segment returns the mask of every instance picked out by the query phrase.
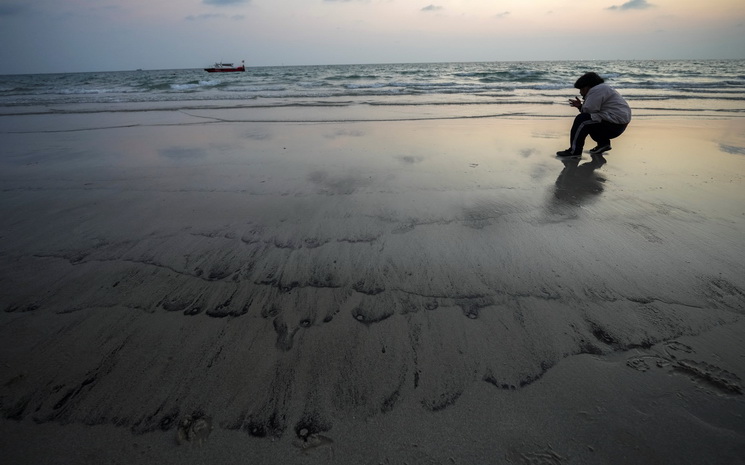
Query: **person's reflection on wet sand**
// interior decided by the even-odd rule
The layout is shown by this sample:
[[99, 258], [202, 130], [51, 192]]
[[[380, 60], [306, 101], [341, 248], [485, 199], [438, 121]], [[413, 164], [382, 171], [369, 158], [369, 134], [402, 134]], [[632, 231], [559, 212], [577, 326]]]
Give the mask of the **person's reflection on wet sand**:
[[574, 206], [578, 206], [588, 201], [603, 192], [606, 179], [595, 171], [606, 163], [605, 158], [601, 155], [593, 155], [591, 161], [581, 164], [579, 159], [565, 159], [561, 160], [565, 166], [558, 177], [555, 184], [553, 204], [569, 204]]

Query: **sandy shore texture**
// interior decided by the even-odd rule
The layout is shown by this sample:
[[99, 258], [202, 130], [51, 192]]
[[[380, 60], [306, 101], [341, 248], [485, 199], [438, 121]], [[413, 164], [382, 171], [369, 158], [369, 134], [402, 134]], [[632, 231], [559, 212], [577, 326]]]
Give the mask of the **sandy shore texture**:
[[290, 122], [243, 109], [3, 116], [0, 182], [0, 453], [5, 464], [138, 463], [272, 464], [745, 463], [745, 119], [638, 118], [605, 157], [562, 162], [552, 155], [566, 146], [571, 117], [442, 119], [416, 121]]

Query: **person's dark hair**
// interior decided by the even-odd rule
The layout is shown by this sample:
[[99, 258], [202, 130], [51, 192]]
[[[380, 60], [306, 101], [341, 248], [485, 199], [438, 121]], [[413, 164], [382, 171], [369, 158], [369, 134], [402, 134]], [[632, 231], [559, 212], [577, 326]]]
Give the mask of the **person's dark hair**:
[[582, 76], [575, 82], [574, 87], [578, 89], [585, 87], [593, 87], [606, 81], [595, 72], [588, 72]]

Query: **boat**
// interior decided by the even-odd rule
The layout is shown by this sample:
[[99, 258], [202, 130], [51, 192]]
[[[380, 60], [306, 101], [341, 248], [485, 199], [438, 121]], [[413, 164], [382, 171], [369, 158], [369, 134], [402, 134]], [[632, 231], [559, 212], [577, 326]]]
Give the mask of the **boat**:
[[215, 63], [214, 67], [208, 68], [204, 68], [204, 70], [210, 73], [219, 72], [245, 72], [245, 65], [242, 59], [241, 65], [236, 67], [231, 63]]

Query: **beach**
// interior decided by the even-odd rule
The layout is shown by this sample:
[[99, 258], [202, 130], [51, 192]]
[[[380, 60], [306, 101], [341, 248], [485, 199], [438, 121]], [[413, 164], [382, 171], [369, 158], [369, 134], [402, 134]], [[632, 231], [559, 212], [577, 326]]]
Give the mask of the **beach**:
[[627, 463], [745, 463], [745, 201], [745, 121], [741, 117], [641, 115], [603, 156], [561, 161], [553, 155], [566, 147], [572, 112], [558, 105], [548, 115], [523, 117], [517, 102], [513, 116], [494, 117], [474, 106], [382, 107], [234, 108], [152, 109], [133, 104], [118, 112], [81, 109], [61, 114], [29, 111], [0, 117], [4, 153], [0, 159], [0, 238], [0, 447], [5, 463], [342, 463], [346, 464]]

